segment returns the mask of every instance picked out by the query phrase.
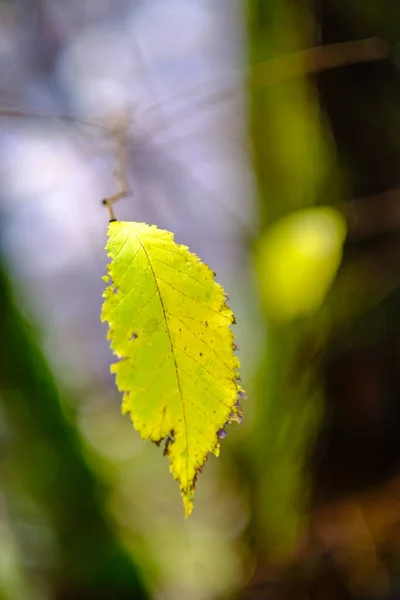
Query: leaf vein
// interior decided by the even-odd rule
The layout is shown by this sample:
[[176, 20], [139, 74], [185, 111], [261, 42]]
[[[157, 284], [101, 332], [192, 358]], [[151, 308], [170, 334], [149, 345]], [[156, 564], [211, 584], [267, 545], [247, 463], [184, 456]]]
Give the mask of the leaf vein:
[[[175, 291], [183, 296], [188, 298], [192, 301], [194, 301], [201, 305], [205, 307], [212, 312], [216, 313], [220, 318], [224, 317], [228, 323], [229, 324], [230, 324], [230, 320], [215, 309], [211, 307], [206, 303], [186, 294], [180, 290], [171, 285], [170, 283], [164, 280], [159, 277], [155, 278], [170, 287]], [[223, 304], [222, 302], [221, 307], [222, 309]]]
[[[171, 313], [166, 313], [169, 314], [176, 319], [183, 325], [185, 326], [188, 331], [189, 331], [202, 343], [217, 357], [226, 368], [230, 371], [232, 370], [232, 366], [227, 364], [226, 362], [221, 359], [221, 358], [211, 346], [210, 346], [202, 339], [192, 330], [189, 328], [187, 324], [178, 317], [174, 315]], [[202, 326], [206, 329], [204, 325]], [[219, 336], [222, 337], [226, 337], [224, 336]], [[218, 332], [214, 332], [217, 333], [218, 335]]]
[[[129, 289], [128, 291], [124, 292], [123, 296], [122, 297], [116, 305], [112, 308], [111, 313], [111, 314], [125, 301], [135, 288], [141, 279], [148, 269], [146, 267], [142, 272], [138, 278], [132, 285]], [[113, 284], [111, 287], [115, 286], [117, 284]]]
[[155, 256], [151, 255], [151, 258], [165, 265], [182, 275], [184, 275], [192, 279], [198, 284], [199, 284], [207, 290], [209, 288], [208, 287], [192, 275], [184, 271], [178, 270], [175, 266], [164, 261]]
[[[113, 285], [116, 286], [118, 286], [121, 281], [124, 277], [130, 268], [133, 262], [140, 250], [140, 246], [131, 259], [129, 263], [122, 274], [117, 281], [114, 281]], [[117, 253], [113, 260], [115, 260], [116, 256], [120, 253]]]
[[185, 350], [178, 348], [177, 349], [179, 350], [183, 353], [194, 362], [198, 365], [211, 377], [221, 384], [227, 389], [231, 389], [230, 387], [222, 383], [222, 380], [225, 379], [227, 382], [228, 380], [227, 378], [223, 378], [219, 378], [211, 372], [206, 369], [199, 361], [192, 356], [188, 354]]
[[[231, 409], [231, 405], [227, 404], [218, 396], [208, 387], [205, 386], [203, 382], [202, 382], [198, 379], [196, 379], [196, 385], [198, 385], [203, 388], [206, 392], [210, 393], [213, 397], [226, 407], [226, 408]], [[180, 371], [181, 371], [190, 378], [193, 379], [192, 375], [186, 371], [186, 370], [181, 367], [178, 367]]]
[[185, 427], [186, 447], [186, 485], [188, 484], [189, 474], [188, 476], [189, 470], [188, 460], [189, 450], [189, 441], [187, 429], [187, 423], [185, 407], [184, 402], [178, 371], [174, 348], [165, 313], [165, 309], [163, 300], [161, 292], [158, 285], [158, 281], [153, 268], [150, 258], [142, 241], [140, 237], [138, 236], [139, 241], [143, 248], [147, 258], [159, 293], [160, 301], [163, 312], [166, 325], [167, 333], [169, 338], [170, 346], [174, 362], [177, 382], [178, 387], [181, 399], [182, 410], [182, 414]]

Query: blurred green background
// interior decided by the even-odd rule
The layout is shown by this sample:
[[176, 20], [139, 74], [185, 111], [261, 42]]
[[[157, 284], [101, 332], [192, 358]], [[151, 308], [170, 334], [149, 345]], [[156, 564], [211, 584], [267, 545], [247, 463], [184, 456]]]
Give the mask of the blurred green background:
[[[21, 600], [330, 599], [400, 597], [400, 329], [399, 324], [400, 186], [400, 14], [398, 0], [90, 0], [1, 0], [0, 9], [0, 600]], [[231, 425], [219, 458], [211, 457], [199, 479], [192, 517], [185, 521], [178, 488], [158, 447], [142, 441], [120, 409], [121, 400], [108, 369], [111, 361], [105, 328], [100, 322], [108, 216], [100, 201], [128, 186], [130, 194], [115, 206], [117, 218], [149, 222], [170, 230], [210, 265], [226, 290], [234, 312], [243, 386], [248, 393], [242, 426]], [[333, 221], [316, 218], [319, 206], [335, 208]], [[293, 227], [282, 231], [274, 227], [291, 214]]]

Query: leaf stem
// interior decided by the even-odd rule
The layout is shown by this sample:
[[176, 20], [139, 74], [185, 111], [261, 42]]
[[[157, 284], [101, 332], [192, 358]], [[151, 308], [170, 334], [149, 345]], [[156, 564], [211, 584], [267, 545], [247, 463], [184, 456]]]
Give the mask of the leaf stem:
[[114, 211], [113, 204], [123, 198], [128, 194], [128, 190], [124, 190], [108, 198], [106, 198], [102, 200], [102, 204], [107, 207], [108, 213], [109, 211], [110, 222], [116, 221], [117, 219]]

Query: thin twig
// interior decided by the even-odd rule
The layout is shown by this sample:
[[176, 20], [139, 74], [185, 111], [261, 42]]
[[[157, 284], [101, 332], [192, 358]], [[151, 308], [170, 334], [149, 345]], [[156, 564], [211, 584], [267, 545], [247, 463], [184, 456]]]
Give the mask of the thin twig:
[[293, 78], [361, 62], [367, 62], [385, 59], [389, 56], [389, 45], [378, 38], [369, 38], [363, 40], [351, 41], [321, 46], [299, 51], [291, 54], [283, 55], [265, 62], [254, 65], [249, 73], [250, 85], [258, 89]]
[[[318, 46], [292, 53], [285, 54], [267, 61], [255, 64], [246, 72], [236, 72], [227, 76], [227, 84], [224, 89], [213, 92], [198, 100], [199, 94], [207, 87], [211, 87], [215, 83], [197, 85], [191, 89], [162, 101], [162, 105], [173, 103], [186, 97], [190, 100], [193, 95], [196, 99], [195, 104], [191, 103], [188, 109], [188, 117], [192, 116], [194, 108], [207, 104], [226, 101], [233, 94], [242, 89], [247, 80], [251, 88], [260, 89], [293, 78], [361, 62], [367, 62], [386, 59], [389, 55], [389, 45], [379, 38], [368, 38], [368, 39]], [[155, 111], [160, 109], [161, 102], [157, 102], [137, 114], [137, 118], [149, 117]]]
[[119, 115], [116, 117], [110, 117], [109, 120], [113, 123], [110, 127], [112, 137], [114, 138], [115, 144], [116, 167], [114, 173], [116, 181], [117, 191], [114, 195], [102, 200], [102, 204], [106, 206], [109, 212], [110, 222], [117, 220], [115, 214], [113, 206], [116, 202], [127, 196], [131, 191], [128, 184], [127, 177], [127, 172], [129, 157], [129, 117], [126, 115], [123, 116]]

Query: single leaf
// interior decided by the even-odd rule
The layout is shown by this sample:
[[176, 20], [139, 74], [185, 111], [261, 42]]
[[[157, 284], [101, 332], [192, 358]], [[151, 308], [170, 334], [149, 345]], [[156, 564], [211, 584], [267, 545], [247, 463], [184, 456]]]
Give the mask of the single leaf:
[[101, 319], [109, 324], [110, 347], [120, 360], [110, 368], [116, 375], [117, 388], [123, 393], [123, 412], [130, 414], [134, 426], [144, 439], [150, 439], [157, 444], [166, 439], [164, 454], [169, 456], [171, 474], [179, 482], [186, 516], [191, 512], [197, 475], [201, 471], [209, 453], [219, 454], [219, 439], [225, 436], [225, 426], [232, 421], [241, 422], [242, 412], [239, 399], [245, 395], [237, 383], [239, 362], [234, 353], [235, 346], [230, 326], [235, 320], [227, 304], [224, 291], [214, 280], [214, 273], [184, 246], [175, 244], [172, 233], [141, 223], [115, 221], [110, 223], [108, 231], [109, 239], [106, 248], [111, 261], [107, 268], [111, 285], [105, 290]]

